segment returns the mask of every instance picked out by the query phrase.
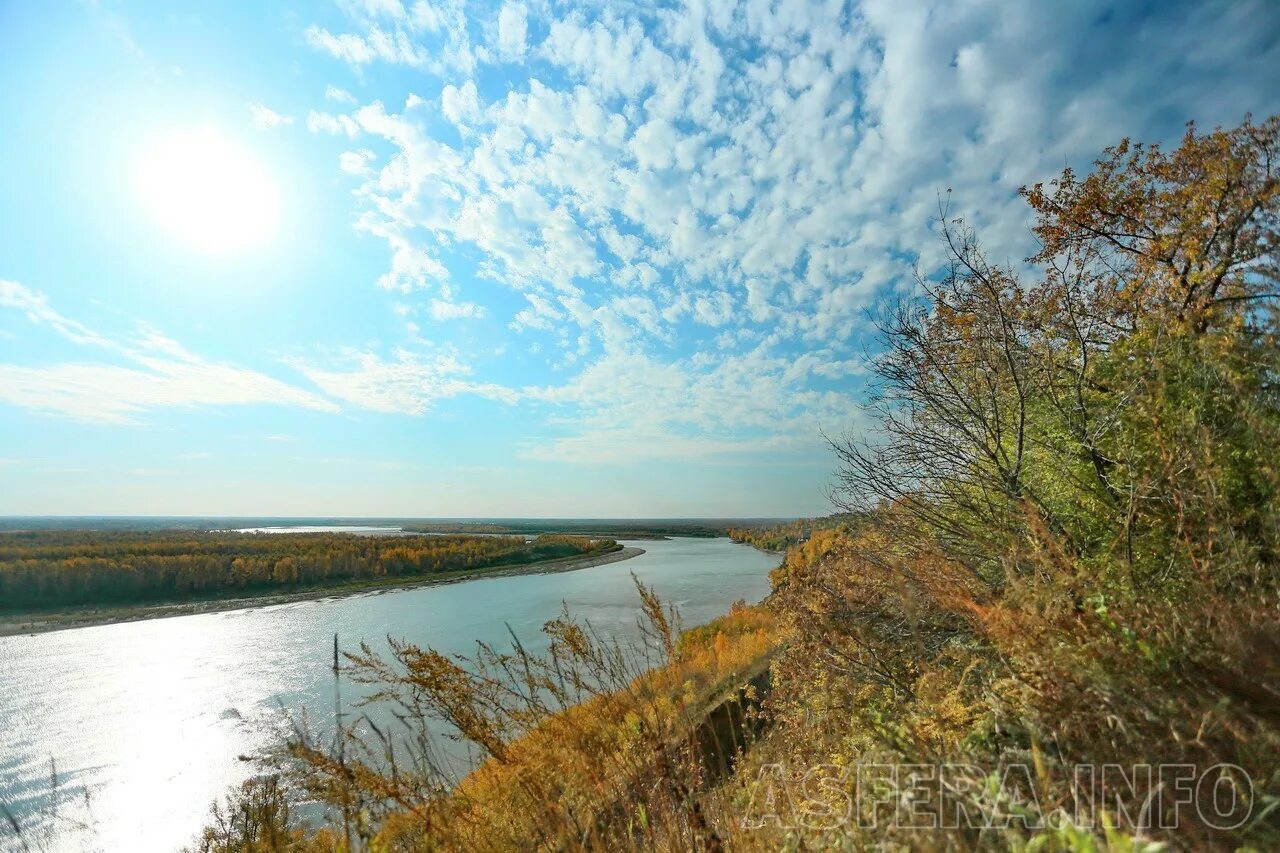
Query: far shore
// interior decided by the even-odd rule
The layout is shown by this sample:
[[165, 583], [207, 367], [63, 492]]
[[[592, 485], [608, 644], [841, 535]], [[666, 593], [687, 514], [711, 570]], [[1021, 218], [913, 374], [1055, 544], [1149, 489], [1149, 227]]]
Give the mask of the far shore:
[[0, 615], [0, 637], [42, 633], [76, 628], [196, 614], [264, 607], [312, 600], [331, 599], [377, 594], [426, 586], [519, 575], [566, 572], [620, 562], [646, 553], [642, 548], [627, 546], [610, 552], [549, 560], [520, 565], [464, 570], [425, 576], [381, 579], [315, 587], [289, 592], [271, 592], [234, 598], [220, 598], [102, 608], [79, 608], [54, 611]]
[[788, 549], [777, 550], [764, 548], [749, 542], [736, 540], [731, 540], [734, 544], [745, 545], [759, 552], [775, 556], [785, 557]]

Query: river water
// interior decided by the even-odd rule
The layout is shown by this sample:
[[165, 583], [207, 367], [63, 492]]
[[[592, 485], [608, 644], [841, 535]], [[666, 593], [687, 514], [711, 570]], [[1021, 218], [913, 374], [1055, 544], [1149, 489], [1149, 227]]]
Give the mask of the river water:
[[[34, 850], [173, 851], [190, 843], [207, 818], [211, 802], [250, 774], [252, 766], [238, 759], [269, 746], [284, 708], [324, 718], [333, 712], [332, 639], [336, 632], [343, 648], [354, 649], [362, 639], [384, 649], [387, 634], [446, 652], [471, 653], [477, 640], [510, 647], [508, 629], [536, 648], [542, 624], [560, 613], [562, 602], [605, 634], [633, 638], [639, 610], [631, 573], [678, 607], [685, 625], [697, 625], [725, 612], [734, 600], [758, 601], [768, 592], [767, 574], [778, 558], [722, 538], [626, 542], [645, 549], [644, 555], [617, 563], [563, 573], [504, 577], [384, 593], [66, 630], [41, 635], [0, 638], [0, 799]], [[0, 850], [21, 848], [0, 811]]]

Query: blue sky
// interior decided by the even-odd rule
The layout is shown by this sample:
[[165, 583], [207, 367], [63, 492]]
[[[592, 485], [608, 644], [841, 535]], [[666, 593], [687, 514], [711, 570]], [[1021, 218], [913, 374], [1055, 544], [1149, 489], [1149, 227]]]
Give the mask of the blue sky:
[[1017, 261], [1031, 250], [1020, 186], [1084, 164], [1121, 137], [1175, 141], [1187, 120], [1228, 125], [1280, 109], [1280, 7], [1273, 2], [887, 2], [487, 3], [364, 0], [312, 3], [48, 2], [0, 4], [0, 170], [0, 513], [498, 516], [785, 516], [823, 513], [832, 460], [818, 432], [858, 431], [869, 344], [866, 312], [877, 300], [908, 290], [912, 266], [939, 263], [931, 223], [941, 191], [978, 226], [992, 255]]

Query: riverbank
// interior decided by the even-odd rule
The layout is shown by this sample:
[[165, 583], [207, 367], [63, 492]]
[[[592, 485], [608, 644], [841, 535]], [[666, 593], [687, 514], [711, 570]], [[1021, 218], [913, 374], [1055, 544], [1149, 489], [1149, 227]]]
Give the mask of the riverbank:
[[315, 587], [284, 593], [268, 591], [258, 595], [102, 608], [71, 608], [55, 611], [0, 615], [0, 637], [43, 633], [67, 629], [195, 614], [254, 608], [313, 600], [340, 598], [515, 575], [557, 573], [601, 566], [627, 560], [645, 553], [643, 548], [626, 546], [614, 551], [515, 565], [440, 573], [427, 576], [389, 578]]

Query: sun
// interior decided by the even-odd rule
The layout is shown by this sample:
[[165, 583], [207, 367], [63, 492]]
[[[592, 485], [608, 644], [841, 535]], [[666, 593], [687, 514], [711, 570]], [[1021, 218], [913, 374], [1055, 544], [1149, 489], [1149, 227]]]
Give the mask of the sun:
[[268, 241], [275, 233], [279, 217], [280, 200], [276, 183], [250, 149], [210, 128], [172, 132], [159, 138], [145, 151], [138, 165], [137, 180], [139, 198], [151, 216], [177, 240], [196, 250], [211, 253], [228, 253]]

